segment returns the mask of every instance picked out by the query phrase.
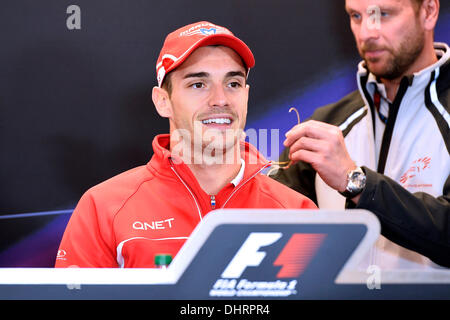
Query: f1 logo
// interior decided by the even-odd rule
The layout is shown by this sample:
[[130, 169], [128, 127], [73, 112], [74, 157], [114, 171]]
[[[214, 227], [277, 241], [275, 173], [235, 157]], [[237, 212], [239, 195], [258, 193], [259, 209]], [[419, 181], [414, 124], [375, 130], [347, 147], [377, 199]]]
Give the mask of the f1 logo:
[[259, 266], [262, 261], [267, 253], [258, 251], [260, 247], [266, 246], [272, 244], [280, 239], [283, 233], [260, 233], [252, 232], [248, 237], [231, 261], [226, 268], [222, 274], [222, 278], [239, 278], [248, 266]]
[[[302, 273], [314, 255], [326, 236], [325, 234], [312, 234], [295, 233], [291, 237], [274, 262], [273, 266], [282, 266], [276, 278], [296, 278]], [[276, 232], [253, 232], [248, 236], [246, 240], [225, 269], [222, 274], [222, 278], [239, 278], [247, 267], [255, 267], [260, 265], [267, 253], [263, 251], [259, 251], [260, 248], [274, 243], [282, 237], [282, 233]]]

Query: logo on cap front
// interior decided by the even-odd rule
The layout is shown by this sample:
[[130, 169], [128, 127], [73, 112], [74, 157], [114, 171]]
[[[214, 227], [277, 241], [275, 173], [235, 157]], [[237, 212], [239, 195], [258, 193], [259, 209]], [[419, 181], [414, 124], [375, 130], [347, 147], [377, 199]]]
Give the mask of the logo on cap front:
[[210, 35], [216, 34], [217, 30], [216, 28], [212, 28], [208, 29], [204, 28], [200, 28], [200, 32], [205, 35], [207, 36]]
[[212, 35], [219, 33], [230, 33], [227, 29], [210, 23], [201, 23], [196, 25], [189, 28], [189, 29], [184, 31], [179, 34], [179, 37], [197, 35], [195, 34], [207, 36]]

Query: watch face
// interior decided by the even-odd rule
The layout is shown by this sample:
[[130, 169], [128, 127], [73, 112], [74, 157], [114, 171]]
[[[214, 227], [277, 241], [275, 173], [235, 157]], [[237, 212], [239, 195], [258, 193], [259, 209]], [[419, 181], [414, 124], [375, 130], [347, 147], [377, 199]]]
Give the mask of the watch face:
[[361, 171], [358, 170], [357, 172], [356, 170], [350, 173], [348, 186], [347, 188], [353, 191], [358, 191], [364, 188], [365, 186], [366, 178], [365, 174]]
[[340, 194], [347, 198], [352, 198], [361, 193], [363, 190], [366, 184], [366, 178], [365, 174], [362, 169], [359, 167], [354, 170], [349, 172], [347, 176], [347, 181], [348, 181], [346, 189], [344, 192], [340, 192]]

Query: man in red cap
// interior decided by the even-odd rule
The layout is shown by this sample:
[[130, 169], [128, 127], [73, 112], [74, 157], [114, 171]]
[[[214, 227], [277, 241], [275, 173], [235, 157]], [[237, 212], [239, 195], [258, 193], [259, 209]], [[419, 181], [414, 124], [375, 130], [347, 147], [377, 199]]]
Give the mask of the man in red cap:
[[253, 146], [242, 141], [241, 136], [245, 124], [249, 89], [247, 82], [248, 71], [255, 65], [253, 55], [248, 46], [225, 28], [206, 22], [199, 22], [178, 29], [167, 36], [156, 65], [158, 84], [153, 90], [152, 98], [158, 113], [169, 120], [170, 134], [157, 135], [153, 141], [154, 154], [148, 164], [132, 169], [93, 187], [84, 194], [72, 215], [64, 234], [56, 260], [56, 267], [154, 267], [155, 256], [162, 254], [175, 256], [196, 226], [210, 210], [221, 208], [316, 208], [313, 202], [306, 197], [259, 173], [270, 165]]

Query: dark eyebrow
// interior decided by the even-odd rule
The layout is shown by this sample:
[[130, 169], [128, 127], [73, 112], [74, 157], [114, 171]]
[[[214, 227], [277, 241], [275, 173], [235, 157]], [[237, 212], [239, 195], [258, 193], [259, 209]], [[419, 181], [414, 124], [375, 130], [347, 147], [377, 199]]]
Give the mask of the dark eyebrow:
[[[196, 73], [189, 73], [184, 76], [183, 79], [194, 78], [206, 78], [210, 76], [210, 74], [206, 72], [198, 72]], [[244, 78], [246, 77], [243, 71], [231, 71], [226, 74], [226, 77], [234, 77], [239, 76]]]
[[205, 72], [200, 72], [196, 73], [192, 73], [186, 74], [183, 78], [183, 79], [192, 78], [196, 78], [209, 77], [209, 73]]
[[346, 6], [345, 7], [345, 11], [349, 14], [353, 12], [355, 12], [357, 11], [353, 8]]
[[232, 72], [228, 72], [226, 75], [226, 77], [233, 77], [240, 76], [244, 78], [247, 76], [241, 71], [230, 71]]

